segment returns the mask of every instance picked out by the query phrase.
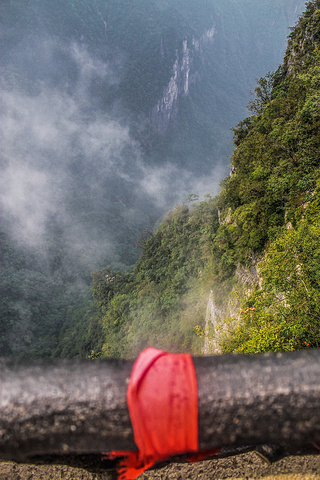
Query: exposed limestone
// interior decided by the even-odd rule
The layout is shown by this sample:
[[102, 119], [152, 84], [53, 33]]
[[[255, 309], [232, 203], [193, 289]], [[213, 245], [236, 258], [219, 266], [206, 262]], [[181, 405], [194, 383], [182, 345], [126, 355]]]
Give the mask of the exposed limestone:
[[259, 275], [257, 264], [262, 258], [256, 255], [252, 255], [250, 259], [252, 264], [248, 267], [239, 264], [235, 273], [238, 283], [231, 291], [229, 295], [226, 299], [222, 307], [216, 304], [213, 290], [210, 291], [207, 307], [205, 321], [203, 354], [217, 354], [221, 353], [221, 341], [229, 328], [240, 322], [240, 305], [239, 298], [244, 298], [249, 296], [254, 288], [261, 285], [262, 278]]
[[[164, 90], [162, 96], [152, 110], [151, 114], [151, 118], [154, 130], [163, 135], [168, 131], [171, 119], [177, 115], [178, 111], [178, 98], [189, 95], [189, 89], [190, 83], [196, 82], [200, 77], [199, 73], [193, 69], [194, 60], [196, 56], [201, 54], [203, 46], [207, 46], [213, 42], [216, 31], [214, 25], [197, 40], [194, 36], [189, 42], [187, 38], [183, 38], [181, 46], [176, 51], [176, 58], [173, 67], [173, 73], [166, 88]], [[162, 56], [165, 56], [163, 41], [161, 38], [160, 51]]]
[[[222, 310], [217, 307], [214, 300], [213, 292], [211, 289], [210, 293], [209, 298], [207, 305], [206, 315], [205, 322], [205, 337], [203, 349], [203, 354], [208, 355], [211, 353], [222, 353], [219, 344], [219, 335], [218, 326], [222, 321]], [[212, 326], [213, 328], [213, 336], [211, 333], [212, 328], [209, 327]]]

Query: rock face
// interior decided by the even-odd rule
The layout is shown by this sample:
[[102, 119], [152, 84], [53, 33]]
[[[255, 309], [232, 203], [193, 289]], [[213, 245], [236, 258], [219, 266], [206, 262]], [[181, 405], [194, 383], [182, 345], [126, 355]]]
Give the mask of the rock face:
[[221, 353], [220, 342], [228, 329], [231, 321], [233, 326], [235, 323], [240, 322], [240, 307], [239, 298], [248, 297], [255, 286], [260, 285], [261, 281], [257, 265], [261, 257], [252, 255], [251, 260], [251, 264], [248, 268], [239, 264], [235, 273], [238, 283], [231, 291], [228, 296], [221, 305], [216, 302], [213, 291], [210, 291], [206, 312], [205, 323], [205, 333], [203, 349], [202, 351], [204, 355], [215, 354]]
[[319, 23], [319, 9], [315, 7], [315, 11], [310, 11], [310, 17], [308, 25], [299, 31], [294, 40], [290, 36], [289, 39], [288, 46], [284, 60], [283, 66], [288, 76], [295, 76], [299, 71], [303, 65], [308, 64], [310, 50], [312, 50], [316, 41], [319, 41], [320, 33], [313, 27]]
[[158, 101], [156, 105], [152, 110], [152, 123], [154, 131], [163, 135], [166, 133], [168, 128], [171, 117], [177, 112], [177, 101], [179, 94], [179, 79], [181, 71], [181, 67], [179, 64], [178, 58], [174, 63], [173, 68], [173, 75], [170, 80], [168, 85], [164, 91], [162, 98]]
[[[183, 39], [179, 47], [175, 52], [176, 58], [172, 67], [172, 75], [167, 86], [164, 90], [162, 96], [152, 110], [151, 119], [154, 132], [164, 136], [167, 132], [171, 121], [177, 118], [178, 112], [178, 99], [188, 95], [190, 83], [196, 83], [201, 77], [199, 70], [194, 67], [194, 59], [201, 60], [202, 50], [211, 46], [214, 41], [215, 27], [213, 26], [208, 30], [199, 38], [192, 37], [191, 43], [187, 38]], [[163, 49], [163, 44], [161, 41], [161, 49], [162, 55], [166, 55]]]
[[[277, 13], [273, 5], [266, 12], [264, 3], [252, 5], [243, 3], [232, 8], [227, 4], [219, 5], [215, 0], [199, 6], [200, 17], [195, 21], [190, 21], [189, 25], [179, 26], [172, 37], [163, 26], [158, 43], [154, 48], [154, 58], [149, 67], [145, 60], [140, 60], [148, 69], [138, 72], [140, 92], [136, 93], [136, 105], [141, 103], [143, 95], [149, 98], [155, 79], [159, 79], [160, 96], [154, 97], [155, 103], [139, 117], [140, 121], [139, 140], [163, 163], [172, 161], [193, 172], [196, 177], [199, 172], [209, 172], [231, 153], [232, 134], [231, 129], [242, 118], [247, 115], [248, 92], [254, 88], [257, 78], [276, 68], [281, 61], [285, 48], [287, 31], [275, 49], [273, 43], [284, 24], [293, 25], [305, 4], [299, 0], [285, 3]], [[185, 5], [178, 13], [189, 16], [189, 9]], [[129, 83], [134, 71], [129, 70], [126, 75]], [[150, 78], [150, 83], [147, 87], [144, 83], [146, 78]], [[230, 142], [228, 151], [225, 141]], [[267, 33], [262, 33], [267, 25]]]
[[[221, 353], [221, 350], [219, 346], [219, 325], [222, 325], [223, 321], [223, 313], [221, 309], [216, 306], [212, 290], [211, 289], [208, 301], [207, 306], [205, 321], [205, 337], [203, 351], [203, 355], [208, 355], [212, 353]], [[213, 328], [213, 333], [210, 334], [210, 332]]]

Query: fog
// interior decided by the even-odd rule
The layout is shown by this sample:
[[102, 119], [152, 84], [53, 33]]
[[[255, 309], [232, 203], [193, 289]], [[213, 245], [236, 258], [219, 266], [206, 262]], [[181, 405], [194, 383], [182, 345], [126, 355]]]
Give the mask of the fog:
[[[63, 229], [66, 239], [72, 239], [69, 244], [81, 261], [81, 251], [88, 248], [92, 253], [92, 269], [108, 254], [110, 258], [116, 254], [113, 235], [113, 224], [104, 225], [99, 232], [99, 225], [86, 224], [79, 213], [82, 209], [81, 204], [86, 201], [87, 214], [91, 218], [110, 208], [110, 202], [115, 200], [125, 208], [136, 208], [144, 213], [143, 204], [148, 203], [159, 216], [176, 202], [185, 200], [189, 192], [206, 193], [216, 191], [223, 172], [214, 170], [211, 176], [195, 178], [191, 172], [172, 164], [149, 166], [138, 144], [130, 134], [130, 125], [117, 105], [112, 105], [109, 111], [104, 112], [95, 107], [95, 97], [92, 93], [92, 85], [97, 79], [110, 87], [117, 83], [117, 77], [112, 66], [89, 54], [85, 46], [74, 42], [67, 47], [60, 45], [58, 40], [46, 38], [42, 47], [34, 40], [24, 53], [22, 62], [21, 45], [11, 53], [11, 72], [15, 68], [19, 72], [10, 83], [5, 74], [1, 93], [2, 115], [1, 128], [3, 165], [2, 169], [0, 197], [2, 211], [8, 220], [10, 234], [18, 243], [39, 249], [45, 245], [48, 221], [54, 217]], [[56, 62], [57, 52], [62, 52], [77, 75], [71, 89], [70, 77], [59, 77], [60, 64]], [[30, 67], [35, 64], [40, 79], [36, 77], [36, 72]], [[103, 218], [108, 219], [107, 211]]]
[[[43, 240], [47, 221], [54, 215], [65, 229], [72, 230], [77, 223], [76, 212], [70, 213], [70, 196], [81, 196], [77, 190], [82, 189], [83, 196], [91, 197], [93, 210], [101, 198], [105, 181], [117, 175], [127, 181], [125, 148], [132, 148], [128, 128], [113, 119], [98, 114], [89, 116], [86, 111], [87, 98], [82, 91], [82, 96], [70, 96], [66, 92], [41, 85], [39, 93], [31, 95], [20, 90], [2, 91], [1, 100], [3, 108], [2, 131], [3, 166], [0, 197], [3, 210], [11, 219], [10, 225], [11, 233], [20, 242], [36, 246]], [[79, 237], [89, 235], [82, 232]]]

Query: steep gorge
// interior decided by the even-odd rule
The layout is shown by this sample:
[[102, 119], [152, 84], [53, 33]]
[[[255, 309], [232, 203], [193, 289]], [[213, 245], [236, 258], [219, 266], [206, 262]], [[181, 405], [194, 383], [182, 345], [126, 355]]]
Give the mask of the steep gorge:
[[[216, 195], [220, 179], [227, 173], [232, 146], [232, 128], [243, 116], [255, 78], [276, 67], [285, 49], [285, 37], [304, 5], [304, 0], [243, 0], [239, 1], [199, 0], [196, 5], [193, 0], [78, 0], [9, 0], [0, 3], [2, 57], [1, 84], [2, 122], [0, 207], [2, 211], [0, 228], [1, 268], [0, 286], [1, 290], [0, 349], [2, 355], [26, 356], [87, 355], [102, 336], [104, 328], [89, 289], [91, 272], [109, 265], [111, 270], [132, 271], [140, 256], [139, 237], [146, 239], [164, 213], [192, 192], [201, 196], [206, 192]], [[160, 287], [156, 289], [160, 304], [160, 316], [172, 310], [177, 292], [187, 292], [185, 277], [196, 269], [187, 265], [187, 257], [177, 258], [177, 269], [185, 262], [185, 272], [169, 268], [173, 284], [164, 269]], [[185, 348], [189, 348], [193, 337], [182, 323]], [[185, 298], [184, 314], [190, 324], [192, 315], [188, 315], [189, 300]], [[204, 256], [190, 251], [191, 256], [201, 259], [199, 269], [203, 271]], [[175, 262], [176, 250], [172, 239], [171, 259]], [[207, 299], [211, 286], [199, 296]], [[165, 248], [163, 261], [170, 265]]]
[[167, 215], [155, 233], [144, 241], [142, 254], [132, 274], [122, 277], [111, 285], [105, 275], [95, 275], [94, 292], [102, 313], [101, 317], [105, 338], [97, 347], [103, 356], [124, 355], [132, 356], [147, 344], [172, 350], [188, 350], [194, 353], [201, 353], [205, 341], [205, 352], [254, 352], [292, 350], [320, 346], [320, 292], [319, 288], [320, 232], [319, 202], [320, 172], [320, 105], [319, 101], [320, 77], [320, 2], [316, 0], [308, 3], [307, 9], [290, 35], [284, 62], [275, 73], [260, 79], [256, 88], [256, 97], [251, 104], [253, 115], [242, 121], [234, 130], [235, 149], [233, 154], [231, 174], [222, 182], [222, 189], [218, 196], [197, 202], [195, 196], [190, 197], [191, 206], [181, 205]]

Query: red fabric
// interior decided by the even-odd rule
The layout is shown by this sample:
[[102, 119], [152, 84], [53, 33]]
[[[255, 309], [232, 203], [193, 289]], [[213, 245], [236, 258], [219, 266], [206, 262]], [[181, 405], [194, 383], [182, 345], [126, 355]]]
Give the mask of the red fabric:
[[[171, 354], [152, 348], [147, 348], [139, 356], [133, 366], [127, 392], [127, 402], [134, 433], [135, 442], [138, 448], [138, 452], [111, 452], [103, 457], [113, 459], [117, 457], [124, 457], [120, 464], [119, 480], [129, 480], [134, 479], [157, 462], [165, 460], [174, 455], [191, 453], [190, 460], [202, 459], [209, 455], [198, 452], [198, 407], [197, 382], [192, 357], [188, 354]], [[211, 455], [217, 452], [212, 450]]]

